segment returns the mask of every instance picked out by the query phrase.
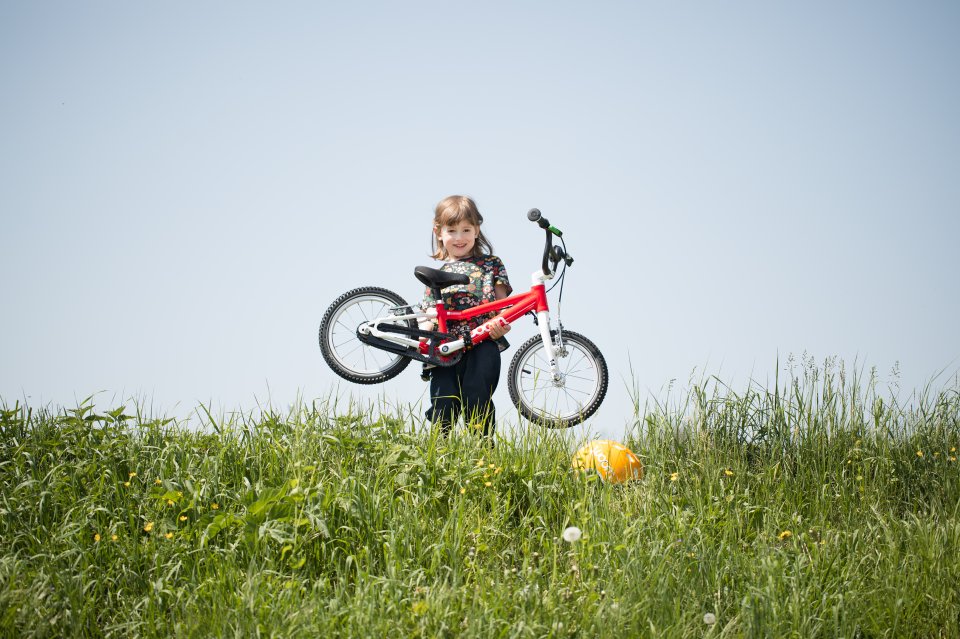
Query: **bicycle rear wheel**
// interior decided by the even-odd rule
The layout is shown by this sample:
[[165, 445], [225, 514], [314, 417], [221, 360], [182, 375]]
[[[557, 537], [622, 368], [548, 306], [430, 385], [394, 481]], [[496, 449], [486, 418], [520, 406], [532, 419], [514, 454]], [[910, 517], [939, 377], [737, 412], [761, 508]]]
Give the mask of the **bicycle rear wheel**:
[[[319, 331], [319, 343], [324, 360], [336, 374], [352, 382], [362, 384], [373, 384], [383, 382], [393, 378], [406, 368], [410, 360], [402, 355], [382, 350], [364, 343], [357, 337], [357, 329], [362, 323], [392, 314], [396, 307], [407, 307], [405, 300], [396, 293], [379, 287], [362, 287], [345, 293], [332, 303], [323, 317]], [[413, 320], [399, 320], [391, 323], [412, 328], [417, 328]]]
[[530, 421], [551, 428], [568, 428], [583, 421], [596, 412], [603, 400], [608, 387], [608, 371], [602, 354], [592, 341], [580, 334], [568, 331], [562, 331], [562, 347], [558, 347], [558, 335], [553, 331], [552, 337], [560, 373], [560, 378], [554, 380], [541, 336], [535, 336], [523, 344], [512, 359], [508, 375], [508, 388], [511, 399], [523, 416]]

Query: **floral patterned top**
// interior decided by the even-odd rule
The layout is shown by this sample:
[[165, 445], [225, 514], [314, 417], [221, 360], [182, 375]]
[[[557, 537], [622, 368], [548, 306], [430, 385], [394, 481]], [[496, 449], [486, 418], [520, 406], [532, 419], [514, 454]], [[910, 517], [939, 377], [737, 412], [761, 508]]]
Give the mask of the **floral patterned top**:
[[[445, 307], [449, 310], [461, 311], [478, 306], [484, 303], [495, 301], [495, 284], [504, 284], [509, 295], [512, 291], [507, 272], [500, 258], [490, 255], [485, 255], [480, 257], [468, 257], [458, 261], [447, 262], [439, 269], [446, 272], [465, 274], [471, 279], [467, 285], [456, 285], [447, 287], [441, 290]], [[470, 331], [497, 315], [492, 312], [469, 320], [448, 322], [447, 326], [448, 332], [463, 338], [468, 344]], [[435, 301], [429, 287], [425, 291], [423, 308], [431, 306]]]

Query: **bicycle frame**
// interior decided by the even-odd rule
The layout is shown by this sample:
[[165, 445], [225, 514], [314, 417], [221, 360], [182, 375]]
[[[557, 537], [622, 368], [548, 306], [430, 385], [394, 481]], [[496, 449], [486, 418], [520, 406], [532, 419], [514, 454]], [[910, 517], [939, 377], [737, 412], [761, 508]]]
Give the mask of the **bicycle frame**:
[[[532, 276], [532, 285], [529, 291], [486, 303], [461, 311], [447, 311], [442, 299], [438, 299], [433, 307], [420, 312], [376, 318], [362, 325], [359, 331], [392, 343], [416, 349], [419, 354], [427, 354], [429, 345], [419, 340], [410, 339], [392, 331], [384, 331], [379, 328], [380, 323], [425, 319], [436, 320], [441, 333], [447, 332], [447, 322], [468, 320], [476, 317], [506, 309], [502, 315], [501, 324], [511, 324], [519, 318], [532, 311], [536, 313], [537, 323], [554, 379], [561, 379], [549, 327], [549, 310], [544, 282], [553, 278], [553, 273], [546, 274], [542, 271], [535, 271]], [[451, 357], [466, 347], [463, 338], [439, 344], [437, 349], [442, 356]], [[471, 348], [489, 338], [491, 320], [473, 329], [470, 334]]]

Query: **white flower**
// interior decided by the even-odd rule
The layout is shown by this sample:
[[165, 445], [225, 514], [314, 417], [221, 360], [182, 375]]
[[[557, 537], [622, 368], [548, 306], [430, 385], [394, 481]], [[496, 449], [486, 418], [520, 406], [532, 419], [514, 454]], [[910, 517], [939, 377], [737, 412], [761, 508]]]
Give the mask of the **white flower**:
[[709, 612], [704, 614], [703, 618], [703, 622], [708, 625], [712, 625], [716, 623], [716, 617], [713, 612]]
[[573, 543], [579, 541], [582, 535], [582, 530], [575, 526], [570, 526], [564, 530], [562, 536], [564, 540], [569, 543]]

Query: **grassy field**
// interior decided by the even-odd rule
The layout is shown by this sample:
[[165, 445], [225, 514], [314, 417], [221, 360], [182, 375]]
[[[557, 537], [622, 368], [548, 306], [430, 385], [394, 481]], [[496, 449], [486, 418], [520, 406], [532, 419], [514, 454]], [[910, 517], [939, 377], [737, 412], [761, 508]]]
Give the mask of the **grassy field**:
[[[221, 419], [206, 415], [203, 429], [136, 413], [136, 407], [35, 409], [6, 404], [0, 423], [0, 635], [11, 637], [84, 636], [193, 636], [764, 637], [960, 637], [960, 469], [960, 395], [957, 384], [899, 401], [873, 383], [830, 367], [809, 369], [784, 382], [736, 391], [709, 380], [665, 405], [637, 409], [636, 426], [626, 442], [646, 465], [643, 480], [616, 487], [570, 471], [570, 455], [578, 444], [569, 434], [534, 429], [491, 450], [469, 434], [437, 441], [408, 415], [378, 417], [370, 410], [323, 404]], [[584, 531], [577, 542], [565, 542], [562, 532], [572, 525]]]

